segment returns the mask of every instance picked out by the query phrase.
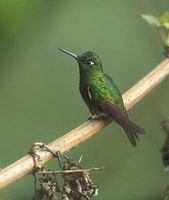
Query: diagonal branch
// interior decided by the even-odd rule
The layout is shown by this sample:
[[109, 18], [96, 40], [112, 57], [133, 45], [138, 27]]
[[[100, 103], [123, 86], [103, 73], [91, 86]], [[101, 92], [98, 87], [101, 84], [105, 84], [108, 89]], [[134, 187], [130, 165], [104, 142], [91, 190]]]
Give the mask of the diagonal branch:
[[[80, 143], [86, 140], [103, 128], [111, 122], [111, 120], [101, 117], [101, 118], [88, 121], [66, 134], [47, 145], [53, 152], [58, 152], [64, 153], [68, 151], [72, 148], [76, 146]], [[123, 98], [126, 109], [130, 108], [149, 92], [165, 78], [169, 75], [169, 58], [166, 58], [155, 68], [143, 78], [139, 81], [130, 89], [123, 95]], [[34, 162], [31, 155], [27, 154], [27, 155], [5, 168], [0, 171], [0, 188], [4, 187], [10, 183], [15, 181], [32, 170], [34, 166]], [[48, 151], [39, 151], [38, 156], [39, 160], [38, 165], [43, 165], [55, 157]]]

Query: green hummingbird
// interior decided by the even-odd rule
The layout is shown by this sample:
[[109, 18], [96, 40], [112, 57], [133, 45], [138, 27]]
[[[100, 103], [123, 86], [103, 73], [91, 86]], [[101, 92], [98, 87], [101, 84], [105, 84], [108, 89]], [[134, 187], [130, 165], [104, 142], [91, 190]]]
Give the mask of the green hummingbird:
[[120, 126], [132, 145], [136, 147], [136, 139], [139, 140], [137, 133], [145, 134], [147, 131], [134, 123], [134, 122], [130, 120], [125, 109], [123, 101], [122, 96], [118, 88], [112, 79], [107, 75], [103, 71], [102, 64], [100, 59], [95, 52], [89, 51], [79, 56], [78, 56], [63, 49], [58, 49], [63, 52], [75, 58], [79, 65], [80, 79], [80, 92], [82, 97], [84, 101], [87, 105], [91, 114], [91, 118], [96, 118], [100, 116], [105, 116], [110, 118], [120, 125]]

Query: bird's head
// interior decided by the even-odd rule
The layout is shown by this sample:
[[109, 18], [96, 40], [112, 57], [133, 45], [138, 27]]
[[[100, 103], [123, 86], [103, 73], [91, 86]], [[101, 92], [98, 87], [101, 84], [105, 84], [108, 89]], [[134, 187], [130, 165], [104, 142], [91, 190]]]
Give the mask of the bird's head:
[[69, 55], [70, 55], [76, 59], [79, 65], [79, 67], [83, 69], [83, 72], [85, 69], [85, 71], [90, 73], [95, 72], [100, 72], [104, 71], [102, 69], [102, 64], [100, 59], [98, 55], [91, 51], [89, 51], [83, 54], [78, 56], [75, 54], [74, 54], [62, 49], [59, 49], [63, 52]]

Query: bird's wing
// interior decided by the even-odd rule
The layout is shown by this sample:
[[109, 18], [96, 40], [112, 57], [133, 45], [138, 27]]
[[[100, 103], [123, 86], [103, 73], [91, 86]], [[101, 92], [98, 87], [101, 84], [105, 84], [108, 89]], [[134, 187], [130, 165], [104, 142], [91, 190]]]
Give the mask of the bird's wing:
[[134, 122], [129, 119], [127, 115], [123, 114], [120, 109], [115, 103], [112, 98], [113, 97], [109, 97], [108, 101], [100, 105], [103, 111], [109, 116], [123, 128], [123, 129], [138, 133], [146, 133], [146, 131], [142, 128], [134, 123]]
[[132, 121], [131, 121], [125, 113], [122, 113], [121, 109], [117, 106], [113, 99], [109, 94], [108, 90], [107, 89], [103, 90], [104, 89], [100, 90], [100, 88], [90, 86], [89, 91], [91, 96], [96, 98], [93, 98], [93, 101], [94, 99], [96, 105], [98, 105], [102, 110], [102, 111], [110, 117], [124, 129], [130, 131], [137, 133], [146, 133], [146, 131], [144, 129], [137, 125]]

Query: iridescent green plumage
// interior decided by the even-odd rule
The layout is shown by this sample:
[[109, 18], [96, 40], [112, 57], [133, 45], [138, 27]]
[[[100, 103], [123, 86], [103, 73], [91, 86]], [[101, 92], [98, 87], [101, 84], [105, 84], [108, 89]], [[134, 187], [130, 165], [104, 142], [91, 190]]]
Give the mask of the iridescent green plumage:
[[129, 119], [126, 110], [124, 106], [122, 97], [117, 87], [111, 78], [103, 72], [102, 65], [100, 58], [93, 52], [89, 51], [79, 56], [78, 56], [67, 51], [60, 48], [60, 50], [74, 57], [77, 61], [79, 65], [80, 77], [80, 92], [84, 101], [87, 105], [93, 117], [97, 117], [101, 115], [106, 116], [111, 118], [121, 126], [132, 145], [136, 146], [136, 142], [135, 138], [139, 139], [136, 133], [146, 133], [146, 131], [142, 128], [137, 125]]

